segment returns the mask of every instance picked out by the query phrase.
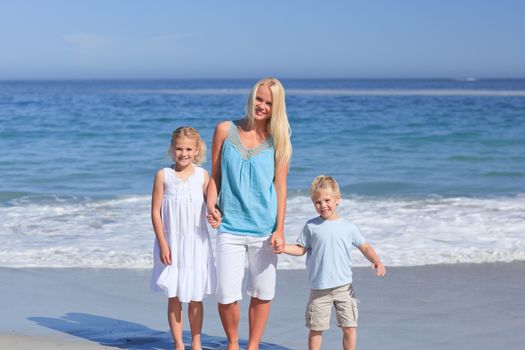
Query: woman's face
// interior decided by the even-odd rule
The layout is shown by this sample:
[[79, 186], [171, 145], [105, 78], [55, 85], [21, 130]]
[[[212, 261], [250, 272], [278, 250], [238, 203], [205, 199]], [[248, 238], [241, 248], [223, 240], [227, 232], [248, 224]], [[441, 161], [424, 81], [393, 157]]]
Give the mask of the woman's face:
[[267, 86], [263, 85], [258, 87], [257, 92], [255, 97], [254, 110], [254, 120], [265, 120], [270, 118], [272, 114], [272, 105], [273, 99], [271, 91]]

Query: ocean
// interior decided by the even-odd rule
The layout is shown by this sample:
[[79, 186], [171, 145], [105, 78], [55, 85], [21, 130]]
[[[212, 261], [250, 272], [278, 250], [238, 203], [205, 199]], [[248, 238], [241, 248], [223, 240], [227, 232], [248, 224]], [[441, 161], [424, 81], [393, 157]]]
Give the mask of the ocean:
[[[387, 266], [404, 266], [525, 260], [525, 80], [449, 79], [445, 80], [284, 80], [294, 151], [288, 181], [286, 240], [294, 242], [305, 221], [316, 214], [308, 195], [309, 184], [317, 174], [333, 175], [340, 184], [343, 197], [341, 214], [355, 223], [369, 242], [373, 244]], [[0, 267], [21, 267], [150, 268], [153, 238], [149, 212], [151, 187], [156, 170], [171, 164], [167, 153], [171, 132], [179, 126], [190, 125], [198, 129], [210, 148], [214, 126], [221, 120], [242, 118], [246, 98], [255, 80], [1, 81], [0, 83]], [[278, 268], [304, 268], [304, 259], [282, 255]], [[368, 265], [357, 252], [354, 256], [356, 266]], [[209, 155], [204, 167], [210, 169]]]

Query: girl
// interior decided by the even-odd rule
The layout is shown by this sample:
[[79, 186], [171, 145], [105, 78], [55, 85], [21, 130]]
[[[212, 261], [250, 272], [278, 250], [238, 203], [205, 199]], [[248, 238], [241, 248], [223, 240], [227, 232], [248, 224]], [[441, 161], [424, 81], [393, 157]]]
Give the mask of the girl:
[[[263, 333], [270, 309], [270, 302], [274, 295], [275, 288], [277, 257], [274, 252], [281, 252], [284, 242], [284, 222], [286, 206], [286, 181], [292, 149], [290, 139], [291, 134], [285, 107], [285, 95], [283, 85], [275, 78], [267, 78], [256, 83], [247, 101], [245, 118], [235, 121], [225, 121], [218, 124], [214, 133], [212, 149], [212, 174], [208, 188], [208, 220], [212, 227], [218, 227], [217, 246], [217, 295], [221, 320], [228, 339], [228, 350], [235, 350], [239, 349], [238, 340], [239, 309], [238, 300], [242, 299], [242, 285], [245, 258], [247, 254], [249, 265], [249, 277], [247, 293], [251, 296], [249, 311], [249, 333], [248, 350], [257, 349]], [[219, 192], [220, 198], [217, 204]]]
[[159, 170], [156, 175], [152, 194], [151, 217], [156, 238], [154, 246], [154, 264], [151, 282], [151, 288], [155, 291], [163, 291], [168, 297], [168, 320], [176, 350], [184, 350], [182, 335], [182, 302], [189, 302], [188, 315], [192, 337], [191, 350], [201, 349], [200, 338], [203, 320], [203, 311], [202, 300], [204, 296], [214, 293], [216, 281], [212, 249], [206, 222], [205, 195], [209, 179], [207, 171], [199, 166], [205, 159], [206, 147], [198, 132], [193, 127], [180, 127], [173, 132], [169, 151], [175, 163], [172, 167]]

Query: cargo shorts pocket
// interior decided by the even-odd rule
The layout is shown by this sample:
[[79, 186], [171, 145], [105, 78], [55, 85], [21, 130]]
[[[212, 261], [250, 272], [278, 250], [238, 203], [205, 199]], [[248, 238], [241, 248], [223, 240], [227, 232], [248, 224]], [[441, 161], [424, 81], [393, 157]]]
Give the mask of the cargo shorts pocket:
[[354, 320], [357, 324], [358, 318], [358, 314], [357, 299], [355, 298], [351, 298], [351, 306]]
[[324, 305], [320, 305], [313, 303], [309, 303], [305, 314], [306, 326], [308, 328], [315, 331], [323, 331], [329, 329], [330, 311], [330, 306], [328, 306], [328, 313], [325, 309]]

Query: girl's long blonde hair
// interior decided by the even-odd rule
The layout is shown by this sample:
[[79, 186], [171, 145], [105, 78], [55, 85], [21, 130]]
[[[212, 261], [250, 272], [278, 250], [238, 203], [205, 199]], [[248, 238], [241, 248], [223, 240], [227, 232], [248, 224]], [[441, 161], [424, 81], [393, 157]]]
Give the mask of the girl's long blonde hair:
[[265, 86], [269, 88], [272, 94], [272, 114], [268, 126], [268, 132], [273, 137], [275, 153], [275, 161], [276, 165], [290, 162], [292, 153], [291, 136], [291, 130], [286, 112], [285, 93], [284, 87], [278, 79], [270, 77], [258, 81], [254, 86], [249, 96], [246, 106], [246, 117], [250, 128], [253, 128], [254, 118], [253, 116], [254, 112], [255, 100], [257, 91], [260, 86]]
[[195, 139], [197, 143], [198, 152], [193, 161], [194, 164], [199, 165], [203, 164], [206, 159], [206, 145], [202, 139], [199, 133], [195, 128], [188, 126], [183, 126], [185, 127], [180, 127], [173, 131], [171, 139], [169, 153], [172, 154], [171, 151], [173, 146], [176, 139], [180, 137], [186, 137], [191, 139]]

